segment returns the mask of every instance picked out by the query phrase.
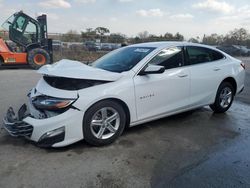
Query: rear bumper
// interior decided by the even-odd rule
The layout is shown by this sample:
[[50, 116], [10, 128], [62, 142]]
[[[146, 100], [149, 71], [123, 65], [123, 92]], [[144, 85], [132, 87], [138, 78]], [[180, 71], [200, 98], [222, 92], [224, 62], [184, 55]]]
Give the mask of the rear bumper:
[[62, 147], [76, 142], [83, 139], [82, 122], [83, 117], [84, 113], [81, 111], [74, 109], [69, 109], [65, 112], [61, 114], [48, 118], [41, 119], [37, 119], [31, 116], [25, 104], [19, 109], [17, 117], [11, 107], [3, 120], [3, 126], [8, 133], [12, 136], [19, 137], [24, 137], [35, 142], [38, 146], [45, 147]]

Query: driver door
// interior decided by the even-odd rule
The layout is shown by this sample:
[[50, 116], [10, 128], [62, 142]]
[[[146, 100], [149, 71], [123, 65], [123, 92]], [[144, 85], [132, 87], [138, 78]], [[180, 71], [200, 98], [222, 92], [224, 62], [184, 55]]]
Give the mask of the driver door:
[[136, 101], [137, 113], [138, 120], [143, 120], [149, 118], [153, 118], [154, 116], [158, 116], [177, 111], [181, 109], [185, 109], [189, 106], [190, 84], [190, 75], [188, 67], [183, 66], [184, 62], [184, 55], [182, 47], [174, 47], [172, 48], [164, 49], [151, 60], [148, 64], [161, 65], [165, 67], [165, 72], [160, 74], [135, 75], [134, 80]]

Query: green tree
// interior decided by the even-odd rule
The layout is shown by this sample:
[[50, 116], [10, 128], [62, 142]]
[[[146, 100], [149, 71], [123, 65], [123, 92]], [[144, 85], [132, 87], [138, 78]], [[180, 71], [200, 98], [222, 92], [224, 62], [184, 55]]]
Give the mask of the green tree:
[[164, 40], [173, 41], [183, 41], [184, 40], [184, 36], [182, 35], [178, 32], [174, 35], [171, 33], [167, 32], [166, 34], [165, 32], [164, 39]]
[[175, 40], [179, 41], [183, 41], [184, 40], [184, 36], [182, 35], [178, 32], [177, 32], [174, 37]]
[[92, 28], [87, 28], [86, 31], [82, 31], [81, 34], [81, 36], [84, 41], [95, 40], [93, 39], [97, 38], [97, 35], [96, 30], [95, 30]]
[[174, 40], [174, 37], [172, 33], [167, 32], [167, 33], [164, 34], [164, 39], [167, 40]]
[[149, 32], [147, 31], [143, 31], [139, 33], [138, 32], [138, 37], [143, 40], [143, 39], [147, 39], [149, 36]]
[[150, 41], [162, 41], [163, 40], [162, 37], [163, 39], [162, 35], [159, 36], [151, 34], [150, 35], [148, 39]]
[[69, 30], [68, 32], [62, 35], [62, 41], [67, 42], [81, 42], [81, 37], [79, 33], [75, 30]]
[[203, 44], [212, 45], [219, 45], [223, 43], [224, 39], [223, 35], [219, 35], [215, 33], [214, 34], [208, 35], [209, 36], [204, 35], [202, 41]]
[[114, 33], [110, 34], [108, 41], [112, 43], [124, 43], [126, 38], [126, 36], [120, 33]]
[[229, 32], [225, 37], [224, 39], [224, 43], [231, 44], [243, 45], [247, 45], [247, 42], [250, 38], [249, 34], [247, 30], [243, 28], [239, 28], [241, 29], [234, 29], [234, 30]]
[[199, 43], [198, 39], [194, 38], [191, 38], [187, 41], [190, 42], [195, 43]]
[[97, 27], [95, 30], [96, 33], [102, 36], [111, 32], [110, 31], [108, 28], [102, 27]]
[[[104, 39], [104, 35], [110, 33], [110, 30], [108, 28], [102, 27], [97, 27], [95, 30], [96, 34], [100, 36], [101, 40], [105, 40]], [[101, 41], [103, 42], [105, 41]]]

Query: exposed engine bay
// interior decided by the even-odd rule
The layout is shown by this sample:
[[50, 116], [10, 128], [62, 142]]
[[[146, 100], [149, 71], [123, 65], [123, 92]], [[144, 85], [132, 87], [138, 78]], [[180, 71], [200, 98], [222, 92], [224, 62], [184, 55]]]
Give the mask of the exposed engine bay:
[[45, 75], [44, 77], [43, 75], [43, 79], [51, 86], [58, 89], [69, 90], [78, 90], [90, 87], [97, 85], [104, 84], [109, 82], [111, 81], [93, 80], [83, 79], [69, 78], [61, 77], [49, 76]]

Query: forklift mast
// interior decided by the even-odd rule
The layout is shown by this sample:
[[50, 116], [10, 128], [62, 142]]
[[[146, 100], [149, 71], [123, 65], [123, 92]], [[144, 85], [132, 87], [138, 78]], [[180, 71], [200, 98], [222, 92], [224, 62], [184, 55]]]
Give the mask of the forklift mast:
[[37, 21], [38, 21], [40, 25], [41, 35], [41, 46], [42, 46], [46, 47], [44, 48], [49, 54], [52, 62], [53, 60], [53, 48], [52, 39], [50, 39], [48, 38], [47, 21], [47, 15], [43, 14], [42, 15], [37, 17]]
[[47, 17], [44, 13], [43, 15], [37, 17], [37, 21], [40, 23], [41, 33], [41, 38], [44, 39], [48, 39], [47, 24]]

